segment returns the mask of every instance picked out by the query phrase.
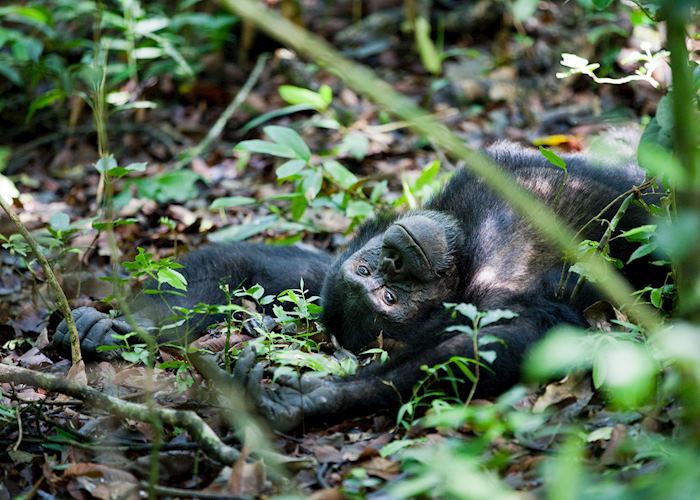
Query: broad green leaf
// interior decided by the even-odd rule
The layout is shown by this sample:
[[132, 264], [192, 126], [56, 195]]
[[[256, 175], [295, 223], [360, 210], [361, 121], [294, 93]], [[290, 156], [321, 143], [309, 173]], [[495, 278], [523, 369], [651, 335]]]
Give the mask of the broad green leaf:
[[529, 19], [535, 12], [539, 4], [539, 0], [515, 0], [512, 4], [512, 11], [513, 15], [519, 22], [523, 22]]
[[290, 209], [293, 220], [298, 221], [300, 220], [308, 206], [308, 202], [305, 196], [301, 195], [297, 195], [292, 198], [292, 201]]
[[414, 190], [418, 191], [428, 185], [433, 181], [434, 181], [440, 170], [440, 160], [434, 160], [422, 169], [421, 173], [416, 180], [414, 184]]
[[285, 146], [291, 149], [295, 154], [297, 158], [307, 161], [310, 159], [311, 153], [308, 147], [299, 134], [291, 128], [276, 126], [268, 126], [264, 128], [265, 134], [271, 138], [274, 142]]
[[481, 318], [479, 322], [479, 326], [482, 327], [498, 322], [498, 321], [512, 319], [518, 316], [518, 314], [512, 311], [508, 310], [494, 309], [485, 312]]
[[18, 197], [20, 193], [19, 192], [13, 182], [7, 177], [1, 174], [0, 175], [0, 196], [8, 204], [12, 203], [12, 199]]
[[628, 239], [630, 241], [647, 241], [652, 234], [656, 231], [656, 225], [651, 224], [649, 225], [645, 225], [639, 226], [624, 232], [618, 236]]
[[436, 74], [440, 74], [442, 63], [441, 58], [433, 42], [430, 37], [430, 23], [423, 17], [418, 17], [415, 22], [415, 36], [416, 44], [421, 60], [423, 66], [429, 73]]
[[132, 54], [135, 59], [145, 60], [150, 59], [156, 59], [161, 57], [164, 53], [163, 49], [159, 47], [140, 47], [133, 50]]
[[348, 204], [346, 211], [346, 216], [350, 218], [357, 218], [364, 219], [370, 217], [373, 213], [373, 208], [371, 204], [365, 201], [361, 200], [351, 200]]
[[590, 349], [590, 335], [582, 330], [566, 326], [556, 327], [541, 341], [533, 347], [527, 357], [525, 365], [525, 372], [530, 379], [541, 380], [546, 380], [556, 376], [562, 376], [574, 369], [582, 369], [591, 366], [592, 360]]
[[195, 198], [198, 194], [198, 190], [196, 184], [197, 181], [201, 180], [201, 176], [190, 170], [183, 169], [165, 173], [156, 178], [158, 187], [156, 195], [157, 201], [162, 202], [172, 201], [183, 202]]
[[234, 149], [248, 151], [252, 153], [262, 153], [284, 158], [296, 158], [297, 156], [295, 152], [288, 146], [271, 142], [260, 140], [248, 140], [238, 143]]
[[277, 215], [268, 215], [254, 220], [247, 224], [229, 226], [208, 235], [208, 239], [213, 242], [236, 241], [242, 241], [265, 231], [274, 225], [279, 219]]
[[[687, 176], [684, 168], [676, 156], [662, 146], [653, 141], [660, 140], [664, 140], [659, 138], [646, 140], [643, 138], [637, 153], [640, 166], [652, 176], [658, 176], [661, 180], [666, 181], [675, 186], [683, 186], [687, 181]], [[651, 128], [651, 123], [647, 128]], [[648, 134], [645, 130], [645, 136]]]
[[647, 401], [654, 391], [656, 374], [659, 369], [647, 350], [640, 344], [627, 341], [620, 341], [612, 343], [603, 344], [600, 350], [597, 354], [593, 369], [595, 378], [602, 386], [615, 403], [626, 408], [635, 408]]
[[306, 166], [307, 162], [303, 160], [296, 159], [294, 160], [290, 160], [284, 163], [277, 168], [276, 173], [278, 179], [282, 179], [294, 176], [300, 173]]
[[70, 229], [70, 219], [68, 214], [61, 212], [52, 214], [49, 220], [49, 224], [52, 229], [56, 231], [65, 231]]
[[326, 111], [332, 99], [332, 90], [326, 85], [322, 86], [318, 93], [311, 90], [290, 85], [283, 85], [278, 88], [278, 91], [283, 100], [292, 105], [298, 105], [302, 104], [307, 105], [320, 112]]
[[384, 446], [380, 450], [380, 456], [385, 457], [385, 458], [395, 454], [399, 451], [407, 447], [422, 443], [426, 441], [423, 437], [418, 439], [399, 439], [391, 442]]
[[646, 244], [642, 245], [635, 250], [629, 258], [627, 262], [628, 264], [633, 261], [643, 257], [650, 254], [655, 251], [658, 247], [658, 243], [654, 242], [646, 243]]
[[308, 202], [314, 200], [320, 191], [322, 186], [323, 178], [322, 174], [320, 170], [313, 170], [306, 175], [302, 181], [302, 189], [304, 196]]
[[4, 62], [0, 62], [0, 75], [4, 76], [10, 81], [16, 85], [21, 85], [22, 81], [20, 74], [13, 67], [8, 64]]
[[357, 160], [361, 160], [365, 158], [369, 150], [369, 141], [366, 135], [360, 132], [349, 132], [343, 139], [341, 146], [342, 149], [348, 152]]
[[52, 89], [43, 94], [36, 99], [31, 102], [29, 109], [27, 114], [26, 121], [29, 122], [36, 111], [49, 106], [55, 102], [63, 100], [65, 96], [64, 92], [60, 89]]
[[249, 197], [236, 196], [232, 197], [225, 197], [219, 198], [215, 200], [210, 204], [209, 209], [212, 210], [218, 210], [233, 207], [239, 206], [250, 205], [256, 203], [256, 199]]
[[450, 306], [457, 312], [473, 321], [476, 319], [479, 314], [478, 309], [473, 304], [469, 303], [461, 303], [459, 304], [446, 304], [446, 306]]
[[262, 124], [272, 119], [283, 116], [296, 113], [302, 111], [314, 110], [315, 108], [306, 104], [298, 104], [296, 105], [292, 105], [270, 111], [262, 114], [252, 119], [248, 122], [240, 129], [240, 133], [244, 134]]
[[344, 166], [335, 160], [328, 160], [323, 163], [323, 168], [334, 182], [342, 188], [347, 190], [348, 189], [358, 182], [358, 178]]
[[149, 34], [160, 30], [166, 28], [170, 24], [170, 20], [167, 18], [148, 18], [137, 22], [134, 26], [134, 31], [136, 34], [143, 35]]
[[594, 6], [598, 9], [603, 9], [608, 7], [612, 2], [612, 0], [592, 0]]
[[132, 163], [124, 167], [118, 167], [110, 168], [107, 173], [113, 177], [121, 177], [131, 172], [142, 172], [146, 170], [147, 164], [146, 162], [139, 162], [137, 163]]
[[101, 173], [104, 174], [113, 169], [117, 167], [117, 162], [113, 155], [111, 154], [103, 158], [100, 158], [95, 164], [96, 170]]
[[157, 277], [158, 283], [165, 283], [179, 290], [186, 291], [187, 289], [187, 281], [185, 277], [180, 273], [172, 269], [167, 268], [163, 268], [158, 271]]
[[377, 204], [381, 197], [387, 190], [388, 183], [385, 179], [374, 186], [370, 195], [370, 201]]
[[548, 162], [557, 167], [567, 172], [567, 166], [565, 161], [555, 153], [552, 151], [543, 147], [544, 146], [539, 146], [539, 150]]

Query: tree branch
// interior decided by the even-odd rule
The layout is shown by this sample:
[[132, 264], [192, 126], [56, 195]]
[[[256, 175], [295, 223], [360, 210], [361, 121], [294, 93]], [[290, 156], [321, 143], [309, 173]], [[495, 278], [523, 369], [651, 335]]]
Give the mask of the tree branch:
[[56, 305], [61, 312], [66, 322], [70, 334], [71, 354], [73, 367], [77, 365], [82, 361], [79, 336], [77, 330], [68, 301], [48, 261], [41, 251], [38, 244], [21, 221], [10, 205], [0, 195], [0, 206], [12, 221], [31, 249], [35, 257], [41, 266], [49, 284], [56, 294]]
[[154, 416], [163, 423], [183, 428], [189, 433], [193, 440], [201, 445], [202, 450], [212, 458], [224, 464], [233, 464], [239, 457], [239, 452], [234, 448], [223, 443], [213, 429], [195, 413], [191, 411], [162, 408], [155, 408], [151, 409], [144, 405], [125, 401], [115, 397], [106, 395], [92, 388], [52, 375], [0, 363], [0, 383], [7, 383], [24, 384], [67, 395], [80, 400], [87, 404], [116, 416], [149, 423], [153, 421]]

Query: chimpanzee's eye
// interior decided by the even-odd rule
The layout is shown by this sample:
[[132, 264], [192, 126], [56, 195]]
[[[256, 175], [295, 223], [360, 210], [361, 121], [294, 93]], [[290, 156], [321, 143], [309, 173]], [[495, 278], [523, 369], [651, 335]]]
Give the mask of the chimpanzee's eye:
[[357, 269], [357, 274], [361, 275], [362, 276], [368, 276], [371, 274], [369, 269], [368, 267], [364, 265], [360, 265]]
[[384, 300], [388, 305], [392, 305], [396, 303], [397, 299], [394, 293], [387, 289], [384, 292]]

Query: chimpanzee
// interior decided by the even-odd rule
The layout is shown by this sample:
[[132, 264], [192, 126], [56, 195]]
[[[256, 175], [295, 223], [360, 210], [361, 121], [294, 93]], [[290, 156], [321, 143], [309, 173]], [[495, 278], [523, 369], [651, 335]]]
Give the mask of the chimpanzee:
[[[298, 247], [279, 247], [242, 243], [213, 245], [191, 253], [182, 260], [188, 284], [187, 294], [144, 295], [133, 301], [135, 321], [150, 327], [171, 315], [171, 306], [191, 307], [198, 303], [220, 303], [224, 298], [219, 286], [224, 281], [233, 289], [258, 283], [270, 294], [299, 286], [301, 277], [311, 294], [320, 294], [323, 308], [321, 321], [342, 346], [356, 353], [378, 341], [392, 347], [389, 362], [371, 364], [349, 378], [316, 377], [282, 378], [275, 384], [261, 384], [263, 366], [255, 363], [255, 353], [248, 350], [240, 356], [233, 374], [274, 427], [288, 429], [298, 425], [304, 417], [361, 414], [397, 405], [423, 375], [420, 365], [435, 365], [456, 356], [473, 357], [472, 340], [467, 335], [446, 331], [450, 324], [466, 322], [465, 318], [453, 318], [444, 303], [472, 303], [481, 311], [508, 309], [518, 316], [486, 327], [480, 333], [500, 339], [487, 347], [497, 353], [493, 364], [482, 370], [476, 392], [481, 396], [496, 395], [517, 383], [524, 353], [550, 328], [560, 323], [584, 325], [582, 311], [597, 299], [594, 288], [586, 286], [571, 300], [572, 279], [565, 283], [565, 293], [558, 293], [564, 262], [561, 253], [543, 240], [537, 232], [478, 178], [465, 169], [456, 171], [444, 188], [424, 208], [403, 214], [384, 214], [363, 224], [344, 252], [334, 258], [322, 252]], [[596, 166], [583, 155], [564, 155], [568, 172], [551, 165], [539, 152], [529, 152], [506, 142], [489, 149], [488, 155], [552, 209], [574, 229], [582, 229], [582, 237], [597, 241], [622, 201], [621, 194], [643, 181], [643, 174], [635, 165]], [[85, 355], [95, 355], [97, 345], [114, 344], [112, 332], [124, 333], [131, 330], [123, 319], [112, 319], [91, 307], [73, 311]], [[642, 285], [663, 271], [637, 260], [623, 269], [633, 284]], [[166, 335], [201, 334], [204, 327], [221, 318], [200, 315]], [[642, 225], [646, 214], [632, 205], [617, 230]], [[612, 253], [625, 261], [633, 249], [622, 239], [612, 240]], [[60, 325], [53, 342], [67, 347], [69, 340], [64, 322]]]

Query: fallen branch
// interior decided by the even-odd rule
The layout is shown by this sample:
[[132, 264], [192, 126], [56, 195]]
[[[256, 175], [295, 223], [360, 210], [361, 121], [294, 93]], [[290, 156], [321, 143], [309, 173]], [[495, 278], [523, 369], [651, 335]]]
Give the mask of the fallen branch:
[[195, 442], [199, 443], [203, 451], [212, 458], [224, 464], [233, 464], [239, 457], [239, 452], [234, 448], [223, 443], [216, 433], [196, 413], [186, 410], [176, 410], [164, 408], [150, 408], [145, 405], [128, 402], [115, 397], [106, 395], [92, 388], [75, 383], [59, 377], [9, 365], [0, 364], [0, 383], [7, 383], [24, 384], [54, 392], [58, 392], [80, 400], [89, 405], [119, 417], [150, 423], [155, 417], [162, 422], [185, 429]]
[[42, 267], [48, 283], [54, 291], [56, 295], [56, 304], [64, 318], [70, 334], [71, 354], [73, 367], [79, 365], [82, 361], [79, 336], [77, 330], [68, 301], [48, 261], [41, 251], [38, 244], [21, 221], [10, 205], [0, 195], [0, 206], [12, 221], [29, 246], [36, 259]]

